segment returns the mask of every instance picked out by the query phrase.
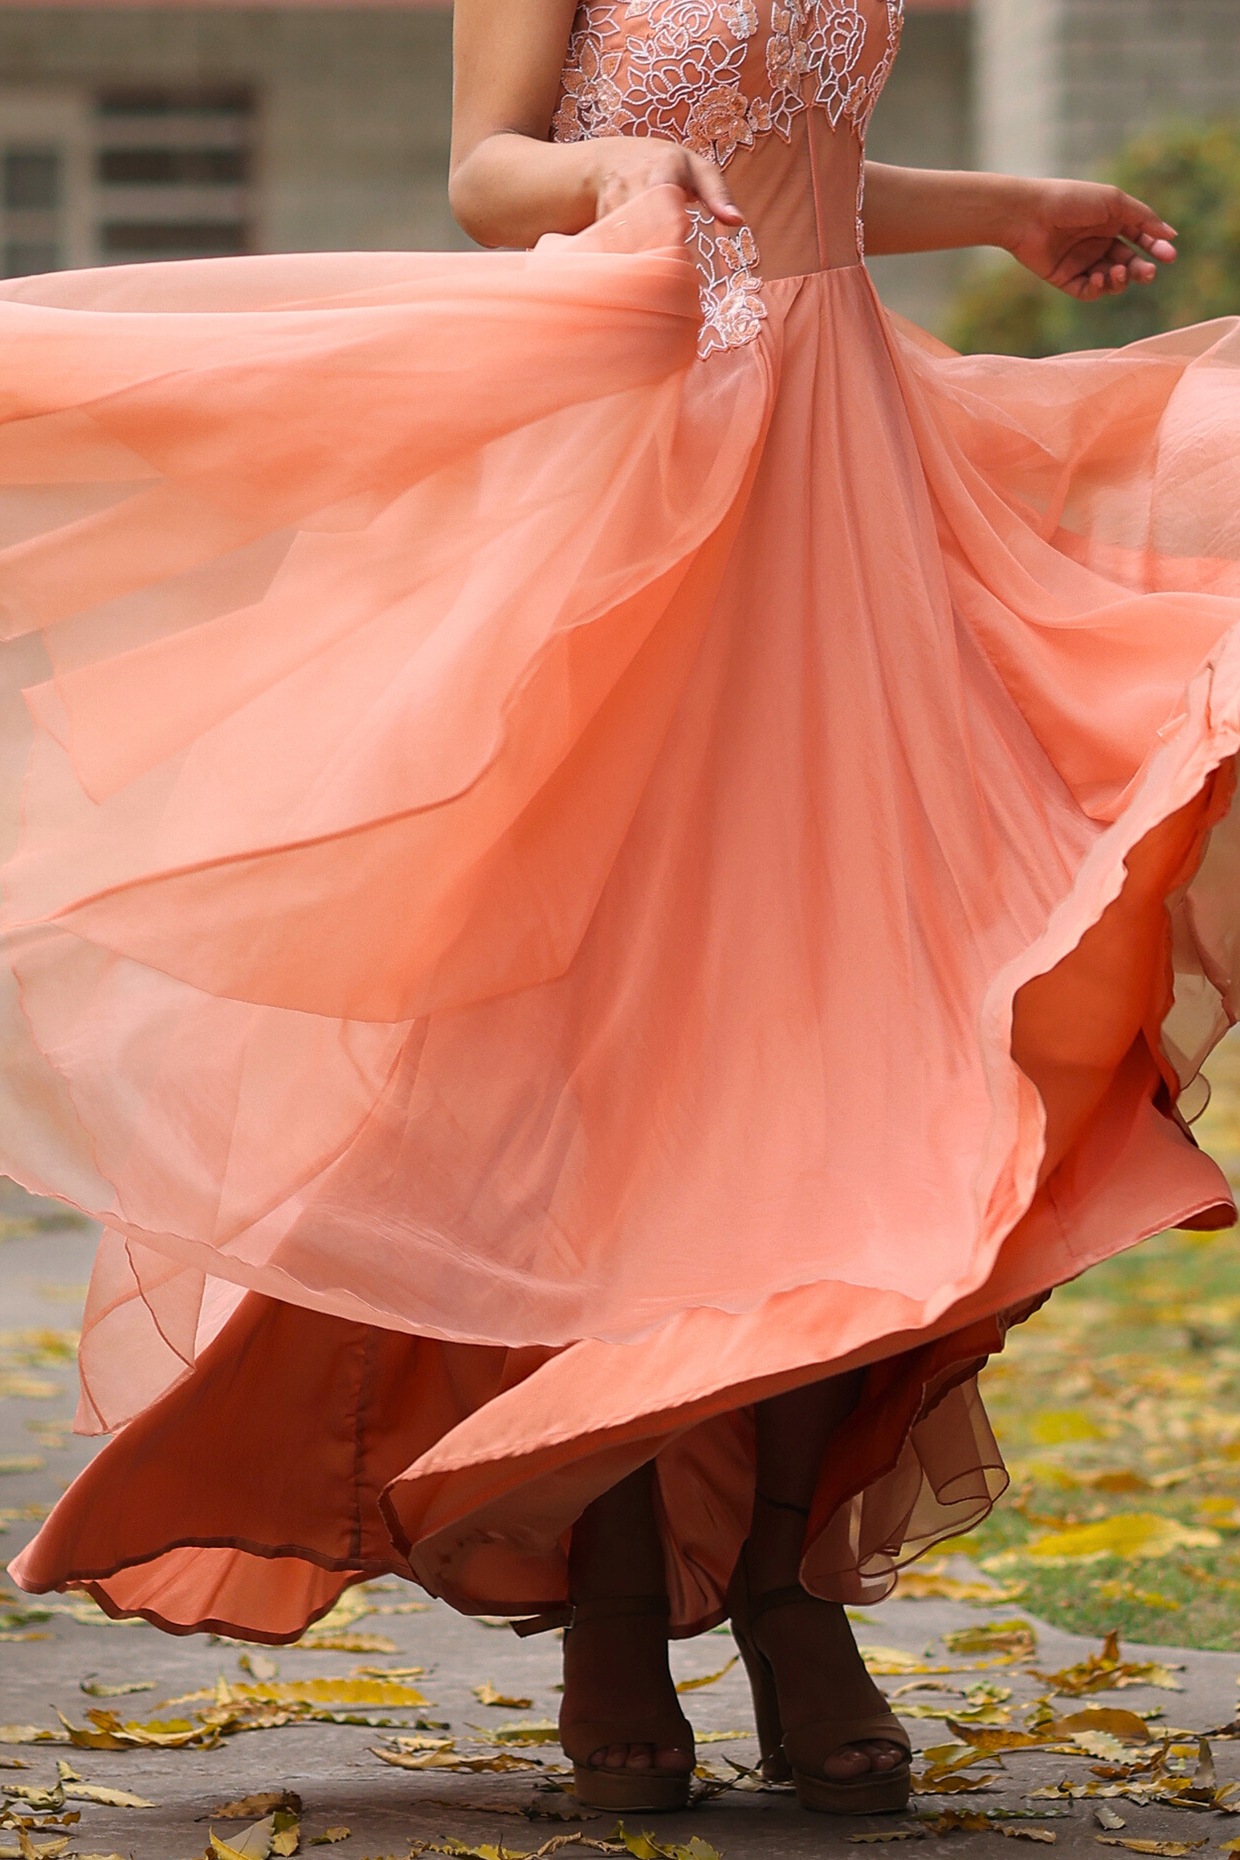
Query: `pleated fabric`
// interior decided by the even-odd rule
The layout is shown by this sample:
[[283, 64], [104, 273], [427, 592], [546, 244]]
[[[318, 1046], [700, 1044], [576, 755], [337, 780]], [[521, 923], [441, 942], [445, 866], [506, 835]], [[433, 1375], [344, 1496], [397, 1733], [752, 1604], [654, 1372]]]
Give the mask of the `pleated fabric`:
[[[759, 340], [697, 361], [698, 290], [677, 193], [658, 189], [583, 234], [518, 255], [315, 255], [96, 272], [1, 286], [0, 583], [4, 820], [0, 1167], [106, 1224], [82, 1341], [83, 1426], [118, 1431], [12, 1569], [27, 1589], [85, 1584], [111, 1611], [275, 1641], [296, 1637], [352, 1581], [394, 1569], [468, 1610], [532, 1613], [565, 1598], [567, 1533], [590, 1496], [656, 1458], [676, 1633], [716, 1621], [752, 1500], [752, 1401], [843, 1368], [865, 1368], [865, 1394], [821, 1476], [803, 1574], [817, 1593], [875, 1601], [906, 1559], [984, 1515], [1005, 1479], [975, 1383], [980, 1364], [1050, 1288], [1163, 1227], [1233, 1221], [1226, 1179], [1190, 1138], [1202, 1060], [1232, 1020], [1240, 865], [1233, 763], [1240, 745], [1240, 323], [1225, 321], [1118, 352], [1039, 362], [956, 356], [885, 314], [861, 265], [768, 283]], [[1063, 1163], [1042, 1178], [1062, 1056], [1104, 1079]], [[1038, 1066], [1012, 1058], [1013, 1001], [1041, 977]], [[1084, 938], [1105, 949], [1105, 985], [1082, 997], [1071, 963]], [[1128, 860], [1156, 879], [1137, 922], [1125, 907]]]

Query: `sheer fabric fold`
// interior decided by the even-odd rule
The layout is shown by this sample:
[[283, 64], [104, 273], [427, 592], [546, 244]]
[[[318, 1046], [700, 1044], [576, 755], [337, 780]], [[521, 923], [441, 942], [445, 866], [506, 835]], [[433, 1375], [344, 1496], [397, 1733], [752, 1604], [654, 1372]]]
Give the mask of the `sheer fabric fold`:
[[[1240, 327], [1226, 322], [1120, 352], [1035, 363], [956, 357], [885, 315], [861, 266], [769, 283], [757, 340], [696, 362], [697, 284], [670, 189], [526, 256], [264, 258], [0, 286], [10, 399], [0, 429], [0, 610], [4, 615], [3, 1168], [106, 1223], [82, 1344], [83, 1426], [121, 1430], [15, 1567], [31, 1589], [85, 1581], [115, 1612], [291, 1639], [351, 1580], [395, 1568], [469, 1609], [529, 1613], [562, 1598], [571, 1518], [627, 1465], [658, 1459], [677, 1632], [716, 1620], [753, 1488], [748, 1402], [840, 1367], [865, 1367], [868, 1394], [818, 1493], [805, 1578], [822, 1593], [873, 1601], [906, 1558], [983, 1514], [1004, 1480], [974, 1379], [1012, 1321], [1076, 1271], [1168, 1225], [1232, 1221], [1227, 1182], [1188, 1134], [1202, 1059], [1233, 1019], [1239, 847], [1232, 797], [1240, 730]], [[1038, 1184], [1059, 1041], [1104, 1068], [1107, 1088], [1062, 1165]], [[1146, 927], [1166, 945], [1153, 989], [1117, 902], [1137, 850], [1159, 876]], [[1037, 976], [1053, 979], [1038, 1077], [1012, 1060], [1013, 1000]], [[1096, 1035], [1071, 981], [1072, 953], [1096, 931], [1110, 940]], [[1105, 1041], [1118, 1009], [1138, 1031], [1118, 1057]]]

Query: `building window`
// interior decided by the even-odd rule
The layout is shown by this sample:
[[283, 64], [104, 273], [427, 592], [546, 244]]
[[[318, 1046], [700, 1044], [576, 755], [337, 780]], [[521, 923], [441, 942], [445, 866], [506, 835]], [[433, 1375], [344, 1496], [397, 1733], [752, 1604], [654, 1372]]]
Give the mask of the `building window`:
[[0, 274], [8, 278], [92, 263], [94, 250], [90, 212], [91, 168], [90, 99], [76, 89], [32, 86], [0, 89]]
[[255, 249], [253, 187], [255, 111], [253, 95], [246, 87], [222, 86], [187, 89], [132, 87], [109, 89], [98, 96], [95, 117], [95, 206], [98, 263], [115, 264], [147, 260], [244, 254]]
[[57, 147], [18, 144], [6, 146], [0, 159], [0, 190], [4, 217], [3, 267], [6, 277], [55, 270], [61, 265], [60, 215], [63, 193], [63, 156]]

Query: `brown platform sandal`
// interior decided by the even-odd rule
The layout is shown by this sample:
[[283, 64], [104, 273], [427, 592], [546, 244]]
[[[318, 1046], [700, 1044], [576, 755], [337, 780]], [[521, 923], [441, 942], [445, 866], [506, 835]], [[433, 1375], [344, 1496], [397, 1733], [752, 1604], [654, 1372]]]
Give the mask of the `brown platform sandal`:
[[[901, 1812], [908, 1806], [911, 1790], [911, 1745], [906, 1730], [888, 1708], [881, 1692], [873, 1688], [884, 1708], [857, 1717], [819, 1718], [790, 1728], [783, 1721], [774, 1666], [759, 1644], [758, 1629], [762, 1618], [779, 1609], [821, 1605], [800, 1584], [774, 1590], [755, 1599], [750, 1597], [742, 1555], [729, 1596], [733, 1632], [751, 1683], [764, 1779], [773, 1782], [792, 1781], [803, 1809], [840, 1815]], [[905, 1761], [897, 1767], [843, 1780], [823, 1775], [822, 1763], [839, 1749], [871, 1740], [891, 1742], [906, 1751]]]
[[[572, 1718], [567, 1687], [560, 1715], [559, 1728], [562, 1751], [573, 1764], [574, 1792], [581, 1806], [619, 1812], [673, 1812], [688, 1807], [693, 1777], [694, 1734], [678, 1703], [669, 1678], [667, 1699], [639, 1716], [594, 1719]], [[665, 1637], [670, 1608], [666, 1597], [645, 1596], [600, 1599], [580, 1602], [528, 1623], [513, 1624], [522, 1636], [549, 1627], [564, 1626], [567, 1652], [571, 1637], [592, 1623], [661, 1618]], [[687, 1770], [608, 1768], [592, 1764], [591, 1757], [608, 1746], [625, 1744], [684, 1749], [691, 1759]]]

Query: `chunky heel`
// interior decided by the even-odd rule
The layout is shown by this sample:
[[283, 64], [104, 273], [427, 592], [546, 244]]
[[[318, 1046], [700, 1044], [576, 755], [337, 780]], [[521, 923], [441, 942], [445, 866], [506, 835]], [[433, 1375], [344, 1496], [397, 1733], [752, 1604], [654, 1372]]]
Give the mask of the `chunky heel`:
[[[792, 1781], [801, 1806], [809, 1811], [841, 1815], [903, 1812], [911, 1796], [911, 1745], [906, 1730], [887, 1708], [849, 1718], [813, 1720], [790, 1729], [784, 1723], [774, 1665], [757, 1640], [754, 1626], [771, 1611], [792, 1607], [814, 1608], [821, 1605], [799, 1585], [770, 1592], [755, 1599], [750, 1598], [742, 1556], [729, 1597], [734, 1637], [750, 1680], [761, 1756], [761, 1774], [770, 1782]], [[842, 1780], [825, 1776], [821, 1766], [837, 1750], [871, 1741], [885, 1741], [905, 1751], [904, 1761], [894, 1768]]]
[[748, 1677], [752, 1695], [756, 1730], [760, 1753], [759, 1770], [764, 1779], [772, 1784], [792, 1781], [792, 1771], [783, 1747], [783, 1728], [773, 1670], [734, 1611], [732, 1617], [733, 1635]]

